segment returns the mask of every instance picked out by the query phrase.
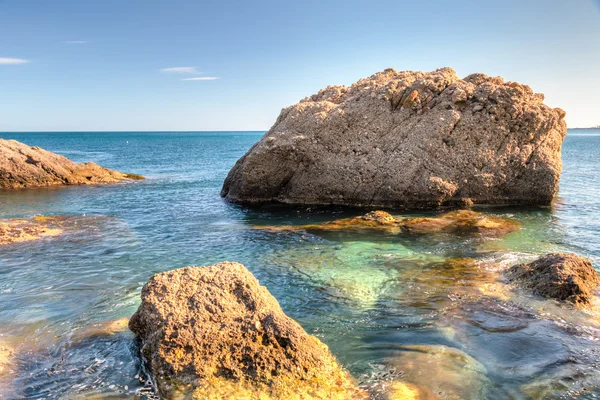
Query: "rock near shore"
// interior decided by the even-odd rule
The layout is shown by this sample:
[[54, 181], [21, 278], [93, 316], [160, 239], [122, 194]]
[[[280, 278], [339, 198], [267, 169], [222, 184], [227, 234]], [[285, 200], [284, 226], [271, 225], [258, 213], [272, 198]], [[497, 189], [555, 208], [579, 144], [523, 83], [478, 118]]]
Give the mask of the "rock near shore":
[[0, 139], [0, 189], [53, 186], [115, 183], [130, 179], [144, 179], [140, 175], [127, 174], [102, 167], [92, 162], [78, 164], [62, 156], [37, 147], [32, 147], [14, 140]]
[[600, 276], [589, 260], [576, 254], [564, 253], [550, 253], [529, 264], [520, 264], [511, 267], [507, 272], [509, 280], [541, 296], [571, 303], [579, 307], [585, 307], [590, 304], [600, 285]]
[[470, 204], [550, 204], [557, 190], [561, 171], [561, 146], [566, 134], [565, 111], [543, 105], [544, 95], [534, 93], [529, 86], [475, 73], [461, 80], [451, 68], [443, 68], [429, 73], [389, 69], [358, 81], [351, 86], [330, 86], [292, 106], [283, 109], [273, 127], [234, 166], [224, 182], [221, 195], [232, 202], [243, 203], [331, 204], [367, 207], [410, 208], [429, 208]]
[[154, 275], [143, 289], [141, 306], [131, 319], [129, 326], [141, 341], [141, 352], [152, 372], [161, 395], [168, 397], [178, 392], [201, 399], [361, 399], [363, 394], [353, 384], [350, 377], [338, 364], [325, 345], [313, 336], [307, 334], [300, 325], [284, 314], [276, 300], [242, 264], [224, 262], [208, 267], [189, 267]]
[[376, 232], [383, 232], [393, 234], [407, 233], [414, 234], [431, 234], [440, 233], [463, 234], [471, 234], [483, 236], [501, 236], [520, 229], [520, 224], [514, 220], [484, 214], [469, 210], [457, 210], [442, 214], [436, 217], [397, 218], [384, 211], [373, 211], [361, 216], [332, 221], [319, 224], [278, 226], [256, 226], [252, 228], [274, 232], [283, 232], [306, 231], [312, 232], [327, 231], [359, 231], [364, 230]]

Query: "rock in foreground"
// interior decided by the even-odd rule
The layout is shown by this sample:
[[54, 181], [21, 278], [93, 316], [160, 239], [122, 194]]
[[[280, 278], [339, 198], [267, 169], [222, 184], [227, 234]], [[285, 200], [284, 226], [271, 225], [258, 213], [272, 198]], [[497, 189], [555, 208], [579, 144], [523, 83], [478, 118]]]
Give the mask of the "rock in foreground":
[[242, 264], [223, 262], [209, 267], [189, 267], [154, 275], [144, 287], [140, 307], [130, 320], [130, 328], [141, 341], [141, 352], [154, 376], [158, 388], [162, 395], [167, 397], [178, 391], [193, 393], [194, 398], [203, 399], [242, 398], [255, 399], [348, 399], [363, 398], [345, 371], [338, 365], [326, 346], [313, 336], [307, 334], [300, 325], [284, 314], [276, 300]]
[[548, 298], [569, 302], [577, 306], [582, 307], [589, 305], [600, 283], [600, 276], [589, 260], [576, 254], [562, 253], [550, 253], [529, 264], [522, 264], [513, 266], [507, 271], [508, 279], [525, 288], [529, 289], [535, 294]]
[[273, 127], [232, 168], [224, 183], [221, 195], [231, 201], [239, 203], [333, 204], [366, 207], [409, 208], [429, 208], [470, 204], [550, 204], [557, 190], [561, 171], [561, 146], [566, 134], [565, 112], [543, 105], [544, 96], [533, 92], [528, 86], [476, 73], [461, 80], [450, 67], [427, 73], [388, 69], [361, 80], [350, 86], [330, 86], [292, 106], [283, 109]]
[[17, 141], [0, 139], [0, 189], [53, 186], [115, 183], [130, 179], [143, 179], [140, 175], [127, 174], [105, 168], [91, 162], [83, 164], [78, 164], [60, 155], [42, 149], [38, 147], [31, 147]]
[[410, 233], [421, 234], [442, 233], [465, 234], [476, 234], [484, 236], [500, 236], [520, 229], [520, 224], [514, 220], [487, 215], [469, 210], [459, 210], [446, 213], [436, 217], [402, 218], [398, 219], [385, 211], [373, 211], [361, 216], [337, 220], [320, 224], [315, 224], [291, 226], [255, 226], [254, 229], [262, 229], [275, 232], [282, 231], [356, 231], [363, 230], [380, 231], [388, 233]]

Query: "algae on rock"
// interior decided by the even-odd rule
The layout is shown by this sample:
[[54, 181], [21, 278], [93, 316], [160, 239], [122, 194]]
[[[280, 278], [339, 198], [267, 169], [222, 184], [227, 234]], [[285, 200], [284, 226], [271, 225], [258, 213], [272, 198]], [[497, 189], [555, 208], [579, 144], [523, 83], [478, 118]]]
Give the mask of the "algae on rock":
[[361, 216], [343, 219], [317, 224], [290, 226], [256, 226], [252, 228], [276, 232], [295, 231], [359, 231], [364, 230], [377, 231], [394, 234], [405, 233], [423, 234], [438, 233], [467, 234], [475, 234], [483, 236], [501, 236], [520, 229], [519, 223], [511, 219], [497, 217], [469, 210], [457, 210], [445, 213], [437, 217], [397, 218], [384, 211], [373, 211]]

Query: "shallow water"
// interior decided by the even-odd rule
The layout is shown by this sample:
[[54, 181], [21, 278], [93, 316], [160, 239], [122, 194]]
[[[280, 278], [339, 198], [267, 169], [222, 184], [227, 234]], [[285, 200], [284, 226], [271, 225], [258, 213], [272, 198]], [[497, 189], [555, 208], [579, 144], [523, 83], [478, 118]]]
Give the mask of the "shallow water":
[[0, 398], [88, 398], [96, 395], [126, 397], [149, 394], [130, 331], [107, 333], [106, 322], [129, 316], [137, 309], [141, 287], [153, 273], [190, 265], [206, 265], [225, 260], [243, 262], [280, 302], [285, 312], [322, 340], [361, 383], [377, 397], [391, 380], [401, 380], [427, 387], [442, 398], [491, 399], [593, 398], [600, 395], [600, 331], [596, 316], [563, 308], [496, 284], [498, 266], [450, 264], [444, 260], [468, 257], [508, 265], [554, 250], [570, 250], [589, 257], [600, 267], [600, 192], [597, 187], [599, 175], [600, 134], [583, 136], [579, 131], [571, 131], [563, 147], [564, 170], [559, 198], [553, 208], [486, 208], [479, 211], [520, 220], [523, 229], [499, 239], [441, 235], [418, 236], [330, 232], [317, 235], [298, 232], [276, 233], [250, 229], [254, 225], [306, 224], [357, 215], [361, 211], [319, 208], [284, 209], [275, 206], [254, 210], [227, 204], [219, 196], [222, 181], [235, 161], [260, 137], [261, 133], [9, 133], [0, 135], [42, 147], [79, 161], [94, 161], [111, 168], [147, 176], [146, 181], [108, 186], [0, 191], [0, 217], [27, 217], [35, 215], [68, 215], [64, 236], [0, 247], [0, 341], [15, 349], [10, 379], [0, 380]]

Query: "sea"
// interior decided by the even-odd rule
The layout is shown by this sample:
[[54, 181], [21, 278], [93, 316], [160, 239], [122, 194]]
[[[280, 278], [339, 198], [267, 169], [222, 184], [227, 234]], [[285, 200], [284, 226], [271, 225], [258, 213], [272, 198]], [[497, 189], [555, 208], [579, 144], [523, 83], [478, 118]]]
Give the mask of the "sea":
[[[474, 210], [520, 221], [522, 229], [497, 239], [466, 235], [419, 235], [352, 232], [276, 232], [252, 229], [255, 225], [292, 225], [323, 222], [363, 214], [364, 210], [346, 208], [265, 206], [254, 209], [227, 203], [220, 196], [221, 185], [231, 167], [265, 132], [68, 132], [0, 133], [0, 137], [42, 147], [79, 162], [91, 161], [119, 171], [144, 175], [147, 179], [132, 183], [0, 191], [0, 218], [58, 216], [66, 220], [64, 235], [0, 247], [0, 342], [12, 350], [7, 374], [0, 380], [0, 398], [19, 399], [155, 398], [150, 378], [140, 360], [134, 335], [122, 323], [138, 309], [142, 286], [155, 273], [187, 266], [207, 266], [224, 260], [242, 262], [277, 299], [286, 313], [327, 345], [338, 360], [375, 399], [384, 399], [393, 382], [401, 381], [425, 388], [441, 399], [590, 399], [600, 397], [600, 313], [565, 307], [502, 283], [502, 269], [553, 251], [575, 252], [590, 259], [600, 269], [600, 130], [569, 130], [563, 149], [563, 172], [558, 196], [551, 207], [481, 207]], [[439, 215], [441, 211], [415, 213], [390, 210], [397, 217]]]

